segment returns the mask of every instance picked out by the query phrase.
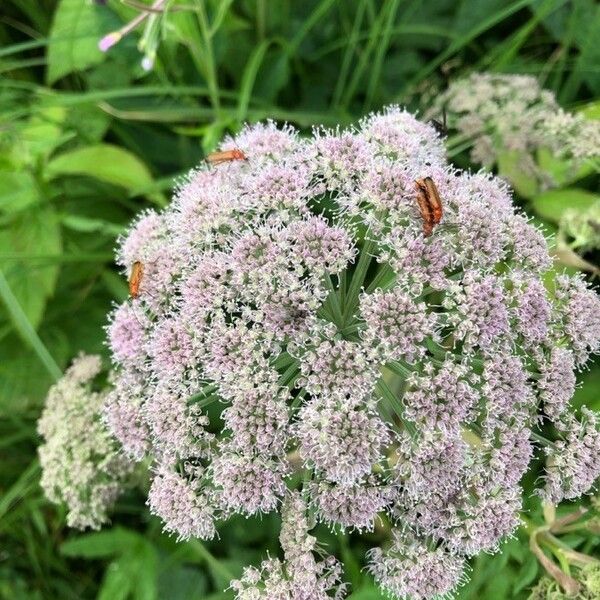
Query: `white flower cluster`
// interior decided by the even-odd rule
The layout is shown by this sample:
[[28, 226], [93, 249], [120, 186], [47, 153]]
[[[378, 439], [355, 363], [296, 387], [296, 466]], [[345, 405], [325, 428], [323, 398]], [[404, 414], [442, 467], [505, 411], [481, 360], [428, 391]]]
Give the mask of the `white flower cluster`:
[[500, 160], [505, 153], [515, 152], [519, 158], [519, 169], [539, 179], [542, 185], [549, 186], [553, 183], [537, 165], [537, 152], [544, 147], [555, 155], [571, 161], [575, 168], [586, 160], [598, 160], [600, 156], [600, 121], [587, 119], [583, 115], [567, 112], [559, 106], [552, 92], [542, 89], [536, 79], [530, 76], [486, 73], [474, 73], [467, 77], [452, 82], [446, 91], [438, 97], [431, 115], [439, 114], [446, 109], [449, 130], [472, 142], [471, 160], [489, 169]]
[[89, 528], [97, 529], [108, 520], [108, 512], [121, 491], [133, 465], [124, 455], [102, 421], [102, 410], [107, 393], [91, 391], [91, 382], [101, 370], [100, 357], [80, 355], [73, 363], [59, 382], [50, 389], [44, 410], [38, 422], [38, 431], [45, 441], [39, 448], [40, 462], [43, 470], [41, 484], [47, 497], [55, 503], [63, 503], [68, 507], [67, 522], [69, 526], [81, 529]]

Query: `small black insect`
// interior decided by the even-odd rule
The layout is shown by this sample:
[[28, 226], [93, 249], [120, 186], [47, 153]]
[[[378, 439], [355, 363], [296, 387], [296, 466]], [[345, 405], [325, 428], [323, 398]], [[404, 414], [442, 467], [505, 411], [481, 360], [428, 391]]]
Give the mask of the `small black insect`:
[[441, 137], [446, 137], [448, 133], [447, 124], [446, 108], [443, 106], [442, 113], [442, 119], [441, 123], [438, 119], [431, 119], [429, 122], [440, 136]]

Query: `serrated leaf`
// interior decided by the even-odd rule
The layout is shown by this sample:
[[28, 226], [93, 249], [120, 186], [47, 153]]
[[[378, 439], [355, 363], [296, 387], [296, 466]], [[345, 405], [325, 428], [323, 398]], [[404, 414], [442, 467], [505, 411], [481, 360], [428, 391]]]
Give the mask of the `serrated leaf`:
[[564, 189], [550, 190], [537, 195], [532, 201], [532, 205], [537, 214], [550, 221], [558, 223], [566, 210], [574, 210], [584, 212], [590, 208], [594, 203], [600, 199], [600, 196], [584, 190], [576, 188], [568, 188]]
[[149, 170], [143, 162], [132, 153], [119, 147], [108, 144], [98, 144], [63, 153], [51, 160], [48, 164], [46, 170], [46, 176], [50, 179], [63, 175], [83, 175], [95, 178], [114, 185], [120, 186], [132, 191], [150, 186], [152, 182], [152, 177]]

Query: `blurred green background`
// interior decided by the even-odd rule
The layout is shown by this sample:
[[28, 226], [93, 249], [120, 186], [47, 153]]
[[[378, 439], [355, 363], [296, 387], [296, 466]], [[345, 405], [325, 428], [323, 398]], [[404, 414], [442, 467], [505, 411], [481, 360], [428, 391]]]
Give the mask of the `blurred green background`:
[[[113, 265], [114, 241], [137, 212], [166, 205], [175, 179], [200, 162], [225, 133], [238, 131], [243, 122], [269, 118], [289, 122], [307, 132], [314, 125], [345, 125], [391, 102], [422, 110], [452, 81], [473, 71], [532, 74], [566, 107], [600, 119], [600, 5], [592, 0], [183, 0], [167, 2], [168, 14], [154, 17], [155, 24], [145, 37], [137, 29], [105, 54], [98, 50], [98, 40], [138, 14], [137, 2], [74, 0], [2, 0], [0, 13], [0, 423], [0, 599], [226, 599], [233, 595], [222, 591], [243, 566], [277, 551], [278, 518], [234, 519], [220, 529], [220, 538], [210, 544], [180, 543], [160, 533], [160, 523], [147, 515], [141, 491], [131, 492], [119, 502], [112, 526], [96, 534], [82, 534], [66, 529], [62, 510], [46, 502], [39, 486], [35, 423], [47, 388], [80, 350], [106, 355], [103, 330], [110, 304], [127, 296], [126, 280]], [[470, 583], [461, 590], [461, 599], [525, 598], [542, 571], [528, 548], [528, 534], [524, 529], [496, 555], [476, 558]], [[550, 200], [517, 196], [517, 202], [552, 234], [563, 212], [584, 198], [598, 200], [598, 175], [593, 173], [575, 181], [566, 175]], [[369, 536], [323, 532], [323, 537], [343, 560], [348, 580], [353, 584], [353, 600], [382, 599], [361, 567]], [[576, 402], [600, 410], [600, 369], [597, 363], [582, 375]], [[566, 541], [582, 551], [598, 555], [599, 539], [575, 533]], [[600, 263], [598, 249], [591, 247], [582, 257], [562, 253], [572, 271], [583, 257], [591, 267]], [[158, 50], [153, 70], [144, 71], [138, 44], [142, 38], [148, 51]], [[531, 523], [542, 522], [537, 500], [528, 499]], [[452, 156], [459, 166], [469, 167], [467, 153]]]

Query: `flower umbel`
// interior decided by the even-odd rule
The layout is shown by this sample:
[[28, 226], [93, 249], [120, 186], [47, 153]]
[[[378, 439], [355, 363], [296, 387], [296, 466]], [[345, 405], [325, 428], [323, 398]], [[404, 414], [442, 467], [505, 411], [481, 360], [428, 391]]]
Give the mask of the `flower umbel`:
[[[390, 523], [392, 542], [371, 550], [371, 569], [378, 583], [396, 597], [424, 599], [449, 595], [461, 581], [466, 557], [493, 550], [517, 527], [521, 500], [520, 480], [533, 453], [531, 439], [543, 414], [565, 438], [549, 455], [547, 488], [552, 497], [573, 497], [588, 491], [598, 470], [589, 452], [598, 442], [589, 417], [582, 432], [567, 418], [574, 374], [598, 349], [600, 300], [582, 280], [563, 276], [547, 289], [544, 281], [551, 262], [543, 235], [514, 209], [507, 186], [494, 177], [457, 171], [446, 162], [443, 145], [434, 129], [395, 106], [347, 131], [318, 131], [304, 140], [289, 126], [278, 130], [273, 123], [247, 127], [235, 138], [226, 140], [219, 150], [238, 149], [248, 159], [197, 168], [180, 186], [171, 205], [160, 213], [144, 213], [121, 241], [118, 258], [125, 274], [137, 260], [146, 266], [138, 295], [115, 309], [108, 328], [115, 374], [105, 413], [107, 423], [131, 457], [151, 465], [150, 508], [177, 537], [211, 538], [219, 521], [232, 514], [253, 515], [282, 510], [281, 558], [269, 558], [231, 585], [239, 598], [311, 599], [343, 596], [340, 564], [332, 557], [319, 559], [319, 545], [309, 531], [318, 520], [335, 529], [373, 530], [377, 523]], [[429, 199], [423, 190], [419, 205], [415, 181], [425, 179], [441, 200], [442, 215], [423, 232]], [[577, 456], [590, 458], [578, 469]]]
[[101, 370], [100, 357], [80, 355], [66, 372], [62, 379], [50, 389], [44, 410], [38, 422], [38, 431], [45, 441], [39, 448], [40, 461], [43, 471], [41, 483], [47, 497], [55, 503], [63, 502], [68, 507], [67, 522], [71, 527], [99, 529], [102, 524], [108, 521], [108, 512], [120, 494], [133, 465], [121, 452], [119, 446], [107, 429], [102, 419], [102, 409], [107, 397], [106, 393], [92, 391], [91, 383]]

